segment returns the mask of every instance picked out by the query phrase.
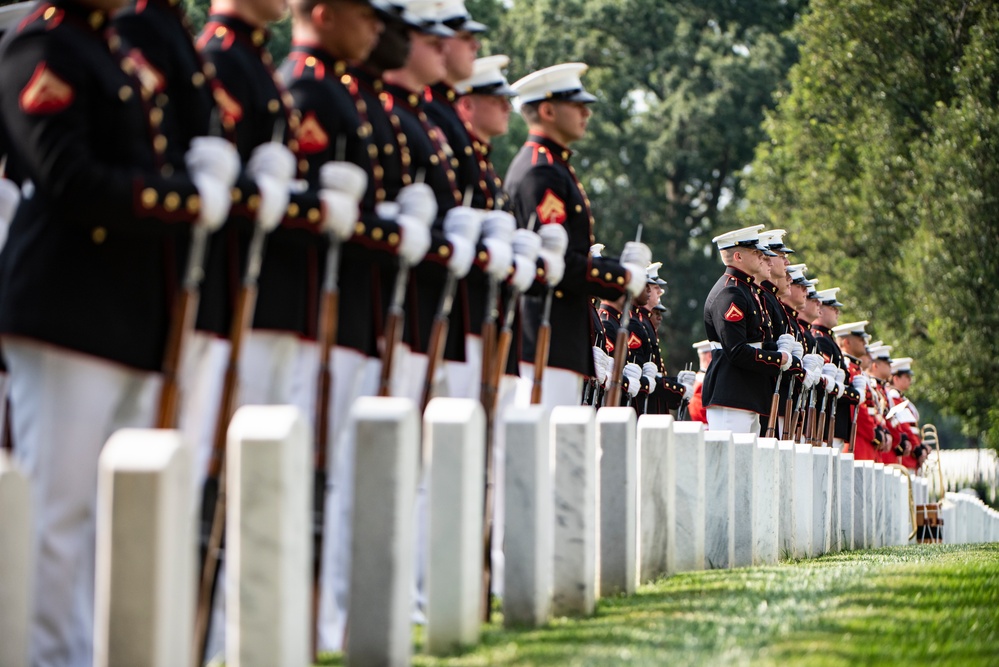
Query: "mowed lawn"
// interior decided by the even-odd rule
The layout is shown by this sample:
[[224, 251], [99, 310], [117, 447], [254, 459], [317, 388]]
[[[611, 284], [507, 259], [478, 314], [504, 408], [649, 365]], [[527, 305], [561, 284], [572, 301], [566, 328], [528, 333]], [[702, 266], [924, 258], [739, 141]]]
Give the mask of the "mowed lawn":
[[[413, 664], [427, 667], [530, 666], [685, 665], [961, 665], [999, 665], [999, 544], [966, 546], [915, 546], [832, 555], [808, 561], [784, 562], [779, 566], [704, 572], [670, 577], [640, 588], [636, 595], [600, 599], [595, 617], [581, 620], [557, 619], [542, 629], [507, 631], [497, 622], [484, 628], [480, 646], [447, 658], [433, 658], [421, 654], [421, 630], [417, 630]], [[342, 665], [341, 655], [321, 660], [322, 665]]]

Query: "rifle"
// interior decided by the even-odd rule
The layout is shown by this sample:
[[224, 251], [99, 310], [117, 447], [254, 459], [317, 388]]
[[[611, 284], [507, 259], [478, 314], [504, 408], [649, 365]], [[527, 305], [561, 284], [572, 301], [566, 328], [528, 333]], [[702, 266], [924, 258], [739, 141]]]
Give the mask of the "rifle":
[[[259, 278], [265, 246], [266, 233], [261, 225], [255, 222], [247, 256], [247, 261], [242, 284], [234, 309], [230, 332], [230, 348], [217, 418], [209, 469], [203, 489], [202, 508], [202, 529], [203, 535], [206, 522], [209, 527], [203, 557], [197, 603], [195, 634], [195, 664], [203, 664], [207, 645], [212, 603], [217, 587], [219, 561], [222, 555], [225, 519], [226, 494], [225, 467], [226, 436], [229, 423], [236, 409], [239, 373], [239, 361], [246, 332], [251, 326], [255, 311]], [[285, 124], [279, 120], [272, 131], [273, 141], [281, 141], [284, 136]]]
[[821, 393], [821, 389], [816, 385], [811, 389], [810, 402], [806, 414], [806, 418], [804, 438], [805, 442], [810, 444], [814, 444], [814, 440], [816, 413], [817, 395]]
[[[404, 327], [404, 300], [409, 277], [409, 264], [399, 255], [398, 262], [398, 268], [391, 301], [388, 311], [381, 355], [381, 366], [378, 397], [387, 397], [391, 396], [391, 381], [395, 360], [395, 351], [402, 338]], [[422, 168], [417, 171], [413, 183], [424, 183], [426, 171]]]
[[[168, 340], [162, 367], [163, 381], [159, 396], [156, 423], [157, 428], [173, 429], [177, 427], [180, 403], [180, 374], [184, 351], [190, 331], [194, 329], [200, 298], [200, 286], [204, 276], [204, 265], [209, 231], [202, 225], [196, 223], [192, 229], [183, 283], [173, 302]], [[209, 121], [209, 136], [222, 136], [218, 109], [213, 107]]]
[[542, 393], [542, 385], [545, 368], [547, 367], [551, 340], [551, 326], [550, 317], [554, 288], [550, 286], [547, 289], [543, 306], [541, 323], [538, 330], [537, 341], [535, 352], [533, 384], [531, 398], [531, 404], [540, 404]]
[[[687, 413], [690, 397], [685, 395], [681, 400], [681, 404], [678, 410], [677, 415], [677, 421], [684, 421]], [[692, 363], [689, 361], [686, 365], [684, 370], [688, 371], [692, 370]]]
[[[626, 361], [628, 332], [631, 310], [626, 291], [625, 299], [615, 343], [613, 363], [610, 385], [606, 394], [607, 404], [612, 407], [616, 407], [620, 405], [623, 371]], [[640, 222], [636, 236], [636, 242], [640, 242], [643, 226]]]
[[789, 381], [788, 395], [785, 404], [785, 417], [783, 433], [782, 434], [785, 440], [793, 436], [794, 431], [795, 413], [794, 400], [795, 378], [792, 376]]
[[[329, 426], [329, 413], [332, 379], [331, 362], [332, 350], [338, 337], [339, 288], [338, 277], [341, 253], [341, 241], [331, 232], [328, 236], [328, 245], [322, 289], [319, 325], [319, 339], [320, 353], [318, 371], [314, 426], [313, 537], [314, 535], [311, 647], [314, 660], [318, 650], [318, 626], [320, 595], [320, 584], [323, 548]], [[345, 160], [346, 138], [339, 136], [335, 149], [335, 159], [341, 163]]]
[[831, 405], [828, 423], [828, 427], [826, 440], [826, 444], [831, 447], [833, 446], [833, 442], [835, 431], [835, 420], [837, 408], [837, 400], [833, 398]]
[[242, 286], [234, 310], [230, 334], [230, 347], [208, 473], [203, 490], [202, 511], [203, 534], [207, 524], [207, 540], [203, 556], [197, 608], [195, 635], [196, 663], [200, 664], [204, 661], [207, 644], [212, 601], [217, 587], [218, 571], [224, 533], [226, 496], [225, 457], [227, 428], [236, 408], [239, 373], [239, 361], [246, 331], [250, 328], [255, 310], [258, 280], [264, 247], [265, 232], [258, 223], [254, 228], [249, 249], [247, 266]]
[[482, 329], [483, 354], [481, 372], [480, 398], [485, 414], [485, 456], [483, 513], [483, 551], [480, 617], [486, 622], [490, 621], [491, 599], [491, 564], [492, 500], [495, 412], [498, 392], [499, 374], [494, 377], [494, 367], [497, 363], [497, 334], [496, 327], [499, 314], [498, 296], [498, 281], [490, 275], [487, 285], [486, 317]]
[[777, 419], [777, 415], [779, 403], [779, 389], [783, 374], [780, 370], [772, 398], [770, 409], [770, 414], [768, 420], [768, 425], [765, 433], [765, 437], [774, 437]]
[[821, 402], [816, 423], [816, 429], [813, 434], [813, 446], [822, 446], [824, 441], [825, 431], [826, 405], [828, 401], [828, 395], [823, 388], [819, 393], [819, 399]]

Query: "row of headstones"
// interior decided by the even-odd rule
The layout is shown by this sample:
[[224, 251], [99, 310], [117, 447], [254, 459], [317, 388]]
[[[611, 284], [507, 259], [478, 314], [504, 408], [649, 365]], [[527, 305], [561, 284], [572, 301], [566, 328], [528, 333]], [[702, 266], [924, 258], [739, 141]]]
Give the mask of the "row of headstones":
[[[809, 557], [836, 550], [905, 544], [910, 532], [907, 483], [899, 471], [823, 448], [704, 429], [702, 424], [646, 414], [637, 421], [630, 408], [564, 407], [550, 412], [534, 407], [506, 414], [504, 623], [539, 626], [555, 615], [590, 615], [599, 596], [633, 592], [639, 583], [682, 571], [776, 563], [782, 556]], [[481, 591], [484, 421], [478, 402], [435, 398], [424, 415], [422, 460], [418, 411], [408, 399], [358, 400], [351, 413], [358, 440], [347, 663], [401, 665], [410, 661], [415, 499], [421, 473], [427, 481], [429, 523], [427, 649], [435, 653], [478, 642]], [[190, 665], [195, 537], [189, 495], [192, 471], [189, 453], [175, 432], [126, 430], [110, 438], [100, 464], [95, 648], [97, 665]], [[229, 430], [226, 592], [228, 665], [306, 665], [309, 661], [309, 598], [311, 590], [311, 445], [304, 419], [291, 407], [246, 407], [238, 412]], [[28, 492], [24, 479], [0, 461], [0, 664], [24, 664], [30, 582]], [[997, 537], [975, 521], [971, 502], [958, 498], [948, 521], [955, 539]], [[918, 479], [912, 491], [917, 502], [928, 500], [926, 481]]]
[[985, 543], [999, 542], [999, 513], [985, 504], [976, 496], [963, 493], [948, 492], [941, 504], [942, 516], [944, 524], [943, 542], [950, 544]]
[[993, 449], [960, 449], [956, 450], [946, 449], [939, 453], [944, 481], [948, 488], [954, 488], [958, 489], [981, 482], [992, 489], [993, 495], [995, 489], [999, 484], [999, 454]]

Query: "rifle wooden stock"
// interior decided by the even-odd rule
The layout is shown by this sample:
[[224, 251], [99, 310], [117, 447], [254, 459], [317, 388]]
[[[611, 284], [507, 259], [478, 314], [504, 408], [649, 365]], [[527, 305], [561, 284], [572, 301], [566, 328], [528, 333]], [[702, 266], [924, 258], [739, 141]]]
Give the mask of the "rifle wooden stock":
[[610, 386], [607, 391], [605, 397], [605, 405], [612, 407], [616, 407], [620, 405], [623, 370], [626, 362], [628, 331], [627, 323], [624, 315], [621, 316], [622, 323], [617, 332], [614, 351], [614, 360], [610, 382]]
[[539, 327], [535, 352], [533, 382], [531, 400], [531, 404], [540, 404], [542, 395], [542, 385], [545, 368], [547, 367], [550, 348], [551, 336], [551, 327], [550, 323], [546, 322]]
[[820, 446], [824, 443], [826, 420], [825, 406], [826, 394], [822, 391], [822, 405], [819, 411], [816, 423], [816, 429], [814, 433], [814, 439], [812, 443], [815, 446]]
[[778, 376], [774, 392], [772, 398], [768, 420], [768, 425], [765, 433], [765, 437], [774, 437], [778, 415], [779, 401], [779, 389], [783, 374], [782, 370]]
[[822, 391], [815, 386], [812, 390], [812, 394], [810, 404], [807, 410], [807, 420], [805, 432], [805, 441], [810, 444], [814, 444], [815, 423], [817, 415], [816, 412], [816, 404], [817, 400], [816, 395]]
[[180, 392], [180, 372], [183, 350], [197, 310], [199, 299], [199, 293], [185, 288], [176, 295], [173, 305], [167, 347], [165, 352], [162, 370], [163, 379], [159, 397], [156, 422], [156, 428], [167, 429], [176, 428], [179, 414]]
[[439, 314], [434, 321], [431, 333], [428, 351], [428, 364], [421, 403], [421, 411], [424, 411], [432, 396], [434, 378], [443, 356], [449, 329], [449, 318]]
[[835, 423], [836, 409], [837, 407], [835, 398], [832, 402], [832, 406], [828, 418], [828, 425], [826, 439], [826, 444], [832, 447], [835, 434]]
[[409, 275], [409, 268], [404, 261], [400, 260], [392, 301], [388, 310], [386, 325], [381, 354], [381, 370], [378, 396], [383, 397], [391, 396], [391, 382], [395, 359], [396, 349], [402, 338], [404, 323], [404, 312], [403, 303]]
[[213, 448], [203, 494], [203, 519], [208, 519], [210, 523], [202, 564], [196, 616], [195, 636], [196, 664], [203, 663], [207, 646], [208, 633], [213, 599], [217, 588], [218, 566], [224, 531], [226, 494], [225, 481], [225, 450], [228, 425], [235, 411], [238, 393], [239, 361], [246, 332], [250, 325], [255, 309], [257, 294], [256, 281], [243, 285], [237, 299], [232, 321], [230, 337], [230, 348], [214, 435]]
[[851, 422], [851, 428], [848, 445], [849, 449], [844, 453], [849, 453], [854, 451], [857, 434], [858, 420], [858, 415], [859, 411], [862, 407], [862, 403], [858, 402], [854, 409]]
[[789, 439], [793, 437], [796, 418], [796, 414], [794, 410], [792, 397], [794, 388], [794, 383], [792, 379], [789, 389], [788, 397], [785, 402], [785, 411], [784, 432], [781, 434], [785, 440]]

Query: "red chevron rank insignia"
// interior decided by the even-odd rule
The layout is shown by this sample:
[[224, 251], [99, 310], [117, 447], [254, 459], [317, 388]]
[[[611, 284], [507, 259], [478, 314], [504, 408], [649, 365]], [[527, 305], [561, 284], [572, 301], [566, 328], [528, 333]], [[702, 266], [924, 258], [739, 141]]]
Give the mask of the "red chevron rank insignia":
[[59, 112], [70, 106], [75, 98], [75, 92], [73, 88], [48, 67], [44, 61], [38, 64], [31, 78], [19, 95], [19, 107], [26, 113], [36, 115], [50, 114]]
[[301, 152], [307, 154], [314, 154], [326, 149], [329, 145], [329, 136], [317, 119], [315, 113], [311, 111], [306, 114], [301, 123], [297, 132], [297, 138], [299, 146]]
[[553, 223], [558, 224], [565, 222], [567, 216], [564, 202], [549, 188], [536, 209], [538, 216], [538, 220], [543, 224]]
[[236, 124], [240, 122], [243, 116], [243, 109], [241, 105], [225, 88], [217, 79], [213, 79], [213, 95], [221, 113], [223, 126], [229, 129], [234, 128]]
[[642, 340], [633, 332], [631, 332], [628, 341], [628, 349], [637, 349], [641, 348], [642, 344]]
[[726, 312], [724, 316], [724, 320], [731, 322], [736, 322], [741, 321], [744, 317], [744, 313], [733, 302]]

